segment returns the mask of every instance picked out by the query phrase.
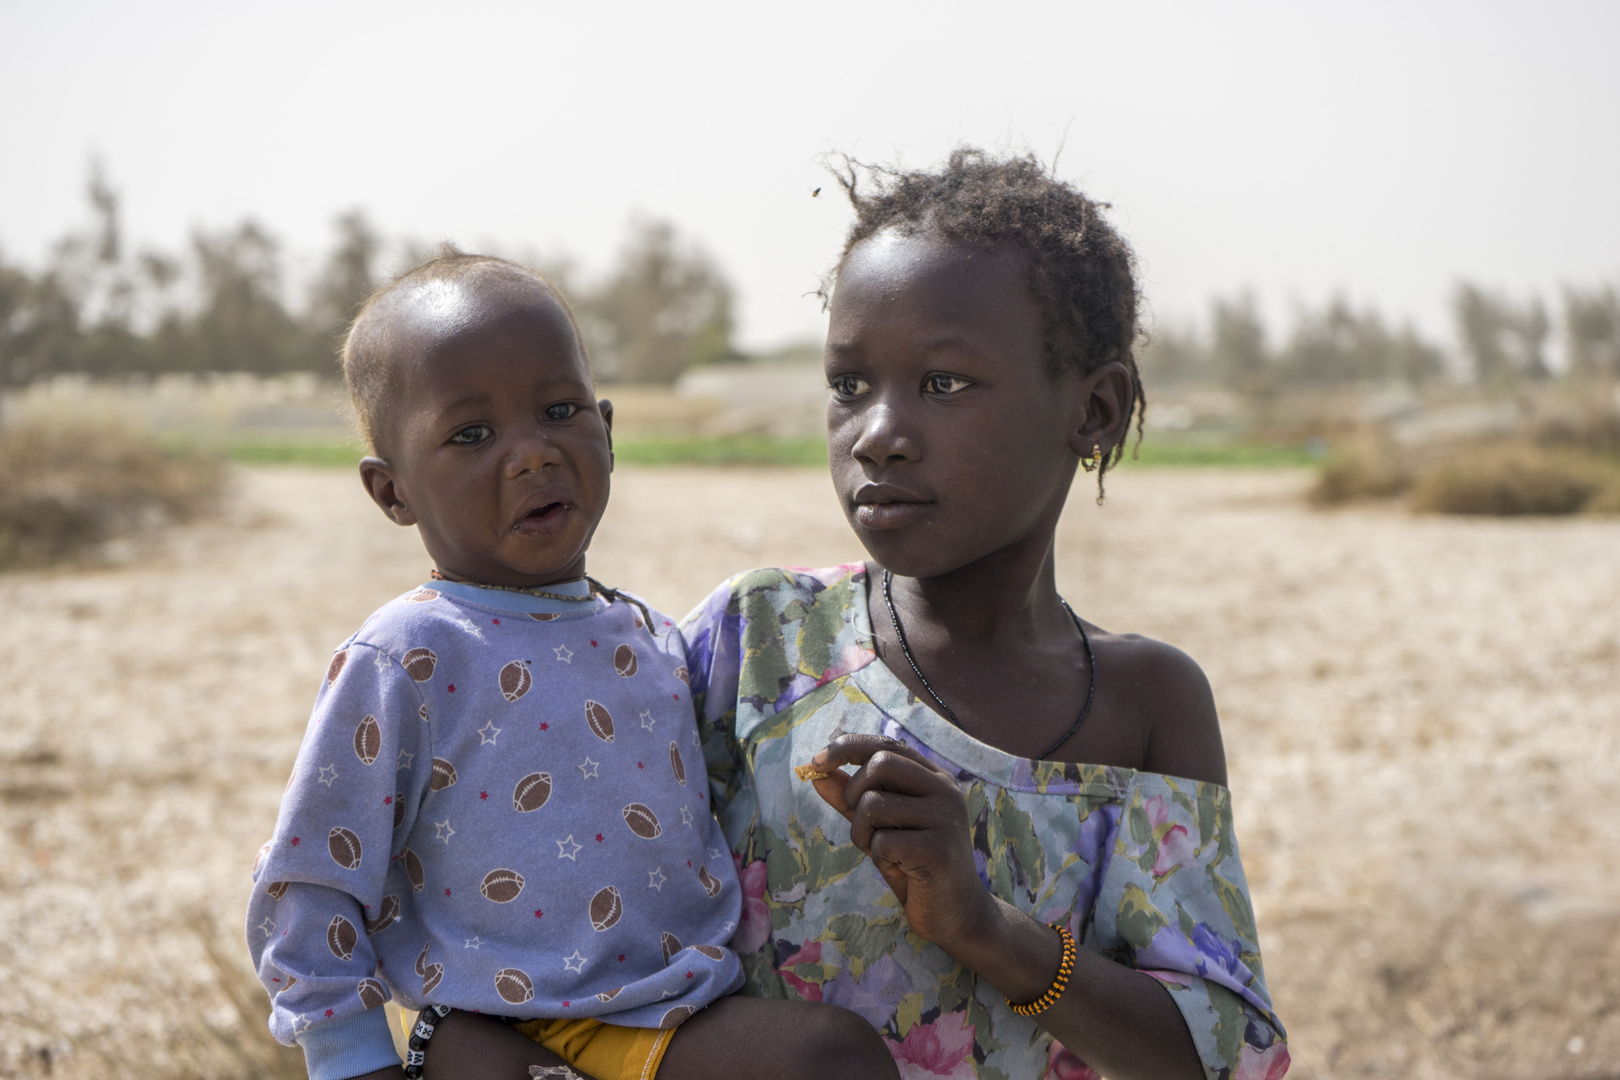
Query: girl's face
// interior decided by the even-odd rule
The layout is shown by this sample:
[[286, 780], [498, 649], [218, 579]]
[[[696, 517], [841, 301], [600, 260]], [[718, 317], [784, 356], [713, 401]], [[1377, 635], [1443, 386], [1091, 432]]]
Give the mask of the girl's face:
[[890, 230], [856, 245], [840, 271], [831, 303], [824, 369], [832, 392], [827, 413], [831, 474], [852, 527], [877, 563], [903, 576], [931, 577], [1037, 545], [1047, 549], [1081, 455], [1118, 442], [1119, 407], [1097, 402], [1099, 381], [1115, 387], [1123, 370], [1051, 376], [1044, 355], [1041, 311], [1030, 290], [1026, 256], [1012, 247], [982, 249]]

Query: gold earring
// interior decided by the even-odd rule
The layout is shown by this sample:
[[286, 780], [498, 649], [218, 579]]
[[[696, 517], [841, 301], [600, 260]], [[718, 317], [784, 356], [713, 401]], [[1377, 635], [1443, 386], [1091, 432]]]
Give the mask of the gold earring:
[[1092, 455], [1088, 458], [1081, 459], [1084, 470], [1088, 473], [1094, 472], [1101, 467], [1104, 455], [1099, 444], [1094, 444]]

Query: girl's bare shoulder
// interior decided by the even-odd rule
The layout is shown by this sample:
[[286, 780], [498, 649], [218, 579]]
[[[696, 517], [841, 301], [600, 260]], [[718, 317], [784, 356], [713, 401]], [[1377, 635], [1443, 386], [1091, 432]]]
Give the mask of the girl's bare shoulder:
[[1223, 742], [1211, 685], [1200, 666], [1187, 653], [1166, 643], [1137, 634], [1109, 632], [1099, 629], [1092, 636], [1099, 672], [1099, 682], [1129, 701], [1129, 712], [1139, 726], [1145, 749], [1144, 770], [1225, 785], [1227, 781]]

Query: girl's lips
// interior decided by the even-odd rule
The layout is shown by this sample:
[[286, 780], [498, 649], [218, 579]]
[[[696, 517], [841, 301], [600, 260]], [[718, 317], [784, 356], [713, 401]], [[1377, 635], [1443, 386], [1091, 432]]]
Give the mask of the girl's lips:
[[865, 502], [857, 504], [856, 517], [863, 527], [874, 530], [884, 530], [898, 528], [914, 524], [923, 518], [933, 506], [932, 502], [913, 502], [889, 501], [885, 502]]

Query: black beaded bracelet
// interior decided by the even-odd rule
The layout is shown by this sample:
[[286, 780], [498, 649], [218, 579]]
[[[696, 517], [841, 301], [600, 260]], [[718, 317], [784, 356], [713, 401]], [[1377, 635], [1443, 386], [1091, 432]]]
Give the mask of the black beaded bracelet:
[[404, 1071], [409, 1080], [418, 1080], [422, 1077], [425, 1060], [425, 1049], [433, 1034], [438, 1023], [452, 1011], [451, 1007], [443, 1005], [429, 1005], [420, 1011], [408, 1039], [408, 1047], [404, 1064]]

